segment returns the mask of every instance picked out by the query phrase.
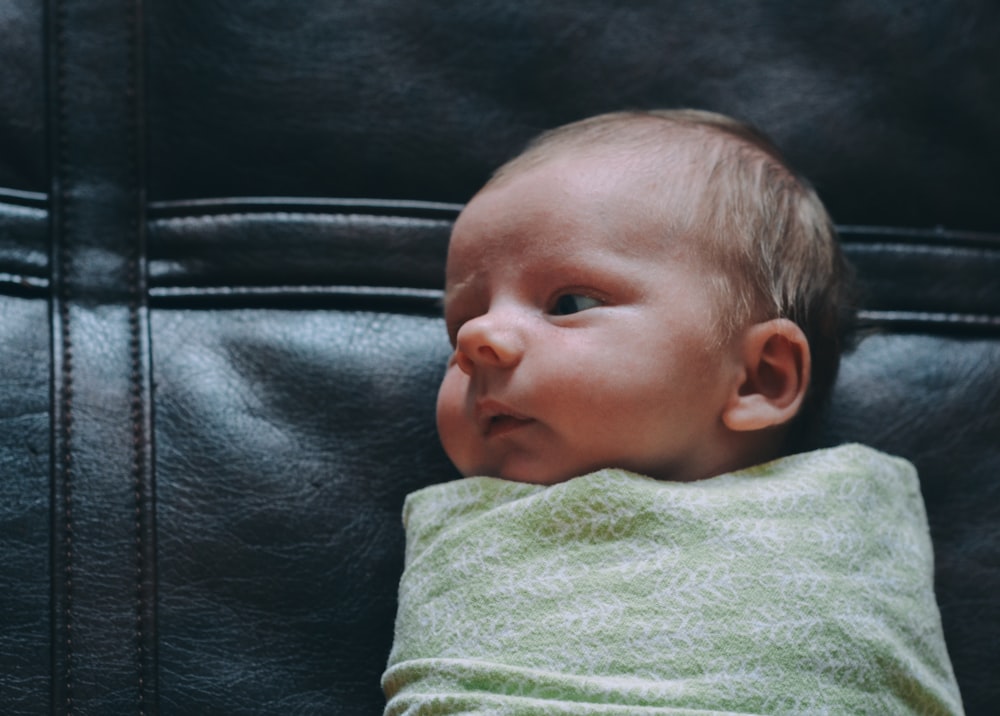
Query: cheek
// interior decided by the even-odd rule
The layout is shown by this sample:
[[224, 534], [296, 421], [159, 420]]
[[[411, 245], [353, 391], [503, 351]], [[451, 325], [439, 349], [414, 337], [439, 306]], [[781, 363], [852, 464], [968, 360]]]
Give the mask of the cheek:
[[466, 390], [467, 379], [457, 368], [450, 368], [446, 374], [439, 389], [436, 407], [436, 421], [440, 441], [450, 459], [457, 464], [461, 459], [464, 437], [469, 428], [464, 408], [467, 389]]
[[449, 425], [453, 420], [457, 409], [459, 393], [455, 378], [452, 374], [452, 370], [450, 368], [444, 378], [439, 388], [436, 405], [436, 416], [439, 433], [445, 432]]
[[661, 420], [665, 417], [685, 412], [700, 401], [706, 382], [697, 374], [702, 371], [701, 358], [697, 361], [677, 350], [674, 345], [651, 342], [633, 349], [618, 351], [616, 355], [598, 365], [590, 365], [589, 385], [583, 392], [583, 398], [590, 407], [588, 414], [616, 422], [620, 426], [634, 426], [650, 419]]

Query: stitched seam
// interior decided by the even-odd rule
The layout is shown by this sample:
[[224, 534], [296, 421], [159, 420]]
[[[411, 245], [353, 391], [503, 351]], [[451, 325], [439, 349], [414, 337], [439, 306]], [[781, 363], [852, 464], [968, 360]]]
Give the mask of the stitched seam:
[[73, 601], [74, 594], [73, 491], [73, 456], [72, 445], [74, 424], [73, 403], [73, 345], [70, 327], [71, 313], [69, 308], [71, 297], [70, 280], [73, 270], [73, 255], [65, 240], [71, 225], [69, 214], [72, 200], [63, 183], [70, 170], [69, 149], [65, 128], [67, 123], [66, 106], [67, 83], [66, 42], [67, 15], [63, 1], [57, 0], [54, 4], [54, 35], [56, 62], [55, 77], [58, 119], [54, 150], [56, 175], [60, 183], [59, 188], [61, 209], [58, 216], [57, 244], [60, 278], [58, 287], [61, 352], [61, 373], [58, 377], [60, 392], [59, 430], [62, 452], [57, 479], [61, 482], [63, 498], [60, 517], [63, 521], [62, 549], [64, 562], [63, 589], [63, 646], [65, 650], [64, 680], [66, 716], [73, 715], [74, 701]]
[[409, 217], [392, 215], [366, 214], [359, 212], [346, 213], [279, 211], [268, 210], [256, 212], [227, 212], [215, 214], [157, 218], [152, 221], [153, 226], [167, 228], [206, 225], [215, 225], [224, 226], [252, 222], [270, 222], [330, 224], [345, 225], [368, 225], [377, 227], [388, 226], [432, 228], [450, 226], [454, 220], [419, 217]]
[[856, 254], [878, 255], [883, 254], [902, 255], [903, 258], [920, 256], [941, 257], [957, 256], [961, 260], [975, 258], [990, 261], [995, 260], [1000, 254], [999, 247], [987, 246], [964, 246], [924, 245], [912, 243], [899, 243], [880, 242], [876, 243], [855, 243], [844, 245], [848, 256]]
[[[144, 380], [141, 332], [141, 263], [142, 257], [140, 218], [133, 207], [130, 212], [128, 268], [129, 296], [129, 351], [131, 367], [130, 384], [130, 414], [133, 448], [132, 476], [134, 489], [135, 571], [135, 646], [136, 652], [138, 715], [144, 716], [146, 710], [144, 677], [147, 664], [145, 621], [145, 586], [148, 566], [144, 558], [144, 501], [146, 486], [144, 481], [147, 464], [145, 426]], [[136, 193], [131, 197], [137, 204], [140, 198], [139, 192], [140, 170], [137, 142], [141, 141], [138, 114], [141, 110], [137, 82], [140, 37], [138, 28], [139, 14], [135, 0], [126, 0], [128, 8], [125, 15], [128, 24], [127, 97], [131, 100], [127, 127], [128, 185]]]
[[27, 275], [28, 274], [17, 274], [0, 271], [0, 283], [7, 284], [12, 284], [31, 289], [44, 289], [48, 287], [49, 281], [43, 277]]
[[[129, 315], [131, 374], [131, 396], [130, 415], [133, 431], [133, 462], [132, 466], [135, 506], [134, 522], [136, 547], [135, 626], [138, 690], [138, 713], [142, 716], [145, 712], [145, 698], [144, 677], [146, 662], [144, 610], [145, 603], [144, 588], [147, 567], [144, 560], [143, 501], [145, 490], [143, 481], [145, 470], [144, 412], [142, 382], [142, 343], [139, 335], [141, 328], [137, 298], [132, 298], [130, 302]], [[138, 276], [138, 261], [130, 256], [129, 267], [130, 281], [133, 287]]]
[[866, 320], [909, 321], [928, 323], [933, 323], [987, 326], [1000, 326], [1000, 315], [986, 314], [951, 312], [901, 310], [891, 309], [861, 309], [858, 313], [859, 317]]
[[[64, 641], [66, 652], [65, 681], [67, 716], [72, 716], [73, 711], [74, 661], [73, 639], [74, 573], [73, 470], [73, 440], [74, 422], [73, 345], [70, 327], [70, 292], [64, 276], [62, 283], [59, 309], [61, 325], [62, 357], [61, 394], [62, 411], [60, 417], [60, 425], [62, 449], [61, 479], [63, 490], [62, 516], [63, 520], [64, 582]], [[65, 273], [70, 273], [72, 257], [62, 241], [59, 250], [62, 269]], [[61, 233], [65, 234], [69, 221], [64, 218], [61, 222]]]
[[241, 296], [300, 295], [362, 297], [414, 298], [415, 299], [440, 300], [444, 294], [443, 289], [399, 286], [332, 284], [317, 284], [217, 285], [193, 285], [155, 286], [149, 289], [150, 296], [155, 298], [220, 297]]

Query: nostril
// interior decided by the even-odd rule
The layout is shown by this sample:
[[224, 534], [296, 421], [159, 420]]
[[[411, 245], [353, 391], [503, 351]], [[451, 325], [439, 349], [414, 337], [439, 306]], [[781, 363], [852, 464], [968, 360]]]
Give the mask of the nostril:
[[484, 360], [495, 363], [500, 362], [500, 357], [497, 352], [492, 346], [486, 345], [478, 346], [478, 352]]

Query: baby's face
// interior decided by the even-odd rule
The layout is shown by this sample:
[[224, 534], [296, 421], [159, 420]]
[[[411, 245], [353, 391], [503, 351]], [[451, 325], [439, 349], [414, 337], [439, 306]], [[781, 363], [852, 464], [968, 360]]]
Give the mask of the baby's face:
[[[463, 475], [485, 475], [548, 485], [604, 467], [619, 467], [662, 479], [691, 480], [714, 474], [713, 442], [722, 438], [721, 411], [739, 374], [736, 351], [729, 343], [721, 347], [713, 322], [714, 297], [704, 263], [691, 244], [695, 239], [664, 235], [663, 225], [649, 206], [650, 178], [631, 175], [623, 161], [605, 157], [556, 158], [485, 189], [470, 202], [454, 226], [447, 263], [445, 316], [454, 351], [440, 389], [437, 407], [438, 428], [445, 451]], [[665, 180], [676, 185], [677, 210], [686, 199], [684, 177]]]

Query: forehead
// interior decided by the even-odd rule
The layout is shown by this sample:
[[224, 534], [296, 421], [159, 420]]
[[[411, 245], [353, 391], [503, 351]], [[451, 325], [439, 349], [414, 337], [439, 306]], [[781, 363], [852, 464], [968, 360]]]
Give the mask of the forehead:
[[619, 149], [591, 149], [577, 153], [564, 152], [487, 185], [468, 205], [456, 222], [449, 250], [449, 276], [471, 263], [492, 263], [528, 252], [537, 257], [562, 255], [572, 251], [596, 251], [648, 255], [689, 250], [696, 241], [694, 231], [700, 211], [699, 182], [692, 177], [700, 169], [684, 152], [668, 153], [655, 158]]

